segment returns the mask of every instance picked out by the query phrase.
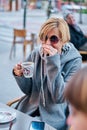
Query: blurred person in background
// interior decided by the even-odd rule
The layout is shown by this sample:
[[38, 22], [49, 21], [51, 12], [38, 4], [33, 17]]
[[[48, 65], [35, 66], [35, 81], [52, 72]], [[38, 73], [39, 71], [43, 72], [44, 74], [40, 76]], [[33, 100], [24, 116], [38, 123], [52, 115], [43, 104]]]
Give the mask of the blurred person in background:
[[87, 52], [87, 35], [84, 34], [81, 29], [77, 24], [73, 14], [70, 12], [65, 12], [64, 14], [64, 18], [68, 24], [70, 32], [70, 43], [71, 41], [78, 50], [83, 50], [81, 51], [86, 50]]
[[66, 87], [64, 93], [65, 98], [69, 104], [70, 106], [70, 114], [67, 120], [67, 124], [72, 128], [69, 130], [87, 130], [87, 66], [83, 68], [76, 73], [73, 77], [69, 83]]
[[67, 104], [64, 99], [63, 96], [65, 85], [71, 78], [81, 67], [82, 60], [80, 55], [76, 48], [74, 47], [72, 43], [69, 42], [70, 38], [70, 35], [68, 26], [65, 20], [64, 20], [60, 18], [50, 18], [43, 24], [40, 30], [39, 35], [39, 36], [41, 47], [39, 48], [34, 49], [29, 56], [26, 61], [31, 61], [35, 63], [33, 77], [31, 78], [25, 78], [23, 75], [23, 71], [22, 67], [20, 63], [14, 66], [13, 71], [13, 73], [18, 84], [21, 90], [28, 96], [27, 101], [28, 99], [28, 103], [27, 104], [25, 100], [24, 104], [23, 101], [19, 104], [18, 109], [19, 110], [34, 117], [39, 116], [41, 121], [43, 121], [47, 123], [55, 128], [59, 130], [66, 130], [67, 126], [66, 124], [67, 112]]

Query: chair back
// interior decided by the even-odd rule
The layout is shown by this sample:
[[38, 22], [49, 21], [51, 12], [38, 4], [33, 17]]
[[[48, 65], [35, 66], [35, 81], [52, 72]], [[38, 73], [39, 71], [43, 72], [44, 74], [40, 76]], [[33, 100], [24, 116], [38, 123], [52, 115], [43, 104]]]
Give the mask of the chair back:
[[34, 47], [34, 43], [36, 43], [36, 40], [34, 32], [33, 34], [32, 32], [30, 37], [32, 37], [28, 40], [26, 39], [27, 31], [24, 29], [14, 29], [14, 35], [13, 42], [10, 53], [10, 56], [9, 56], [11, 60], [12, 54], [13, 51], [14, 53], [13, 52], [15, 58], [16, 47], [16, 43], [22, 44], [21, 43], [23, 44], [23, 56], [25, 59], [26, 51], [26, 45], [29, 44], [31, 45], [31, 49], [32, 51]]
[[18, 29], [14, 29], [14, 37], [26, 37], [26, 30], [24, 29], [20, 29], [22, 30]]

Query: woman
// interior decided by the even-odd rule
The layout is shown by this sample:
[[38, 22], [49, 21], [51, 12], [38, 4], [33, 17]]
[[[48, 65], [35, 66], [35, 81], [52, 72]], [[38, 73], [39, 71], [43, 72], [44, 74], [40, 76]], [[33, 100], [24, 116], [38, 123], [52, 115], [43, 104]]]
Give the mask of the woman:
[[67, 120], [67, 124], [71, 126], [72, 126], [71, 130], [87, 130], [87, 67], [84, 68], [78, 71], [67, 86], [65, 90], [65, 96], [66, 100], [70, 103], [70, 109], [71, 113], [68, 118]]
[[[23, 71], [21, 65], [22, 64], [18, 64], [14, 67], [13, 71], [17, 82], [20, 88], [25, 94], [29, 95], [28, 103], [27, 108], [24, 104], [22, 111], [25, 112], [30, 115], [36, 116], [36, 115], [41, 117], [41, 120], [51, 125], [59, 130], [65, 130], [66, 122], [66, 112], [67, 104], [64, 100], [63, 96], [63, 92], [65, 85], [75, 73], [76, 71], [80, 69], [82, 61], [81, 58], [80, 54], [78, 52], [70, 42], [69, 44], [70, 37], [69, 30], [67, 24], [63, 19], [59, 18], [49, 18], [42, 26], [39, 35], [40, 40], [41, 44], [41, 48], [39, 49], [33, 50], [33, 51], [29, 56], [27, 60], [28, 61], [32, 61], [35, 63], [33, 77], [28, 79], [26, 79], [23, 75]], [[26, 108], [26, 110], [25, 111], [25, 106]]]

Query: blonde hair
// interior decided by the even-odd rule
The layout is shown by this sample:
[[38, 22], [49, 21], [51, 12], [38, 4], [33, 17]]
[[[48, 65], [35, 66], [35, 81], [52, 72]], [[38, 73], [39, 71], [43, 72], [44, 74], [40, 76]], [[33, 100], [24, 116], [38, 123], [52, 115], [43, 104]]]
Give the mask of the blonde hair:
[[53, 29], [57, 28], [59, 33], [59, 36], [62, 42], [65, 43], [69, 41], [70, 39], [70, 35], [68, 26], [65, 20], [61, 18], [51, 18], [47, 20], [42, 26], [40, 30], [39, 35], [40, 40], [45, 40], [46, 35]]
[[66, 87], [64, 93], [64, 95], [67, 101], [69, 101], [69, 103], [71, 103], [76, 109], [81, 111], [85, 113], [87, 113], [87, 67], [84, 67], [84, 68], [80, 70], [74, 75], [72, 79]]

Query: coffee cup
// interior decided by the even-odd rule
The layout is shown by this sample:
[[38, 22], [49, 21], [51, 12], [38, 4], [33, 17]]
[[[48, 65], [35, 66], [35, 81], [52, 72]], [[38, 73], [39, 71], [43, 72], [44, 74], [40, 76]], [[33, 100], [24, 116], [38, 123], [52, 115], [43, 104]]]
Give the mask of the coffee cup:
[[23, 74], [25, 78], [29, 78], [33, 76], [34, 66], [34, 62], [23, 62], [22, 65], [23, 70]]

